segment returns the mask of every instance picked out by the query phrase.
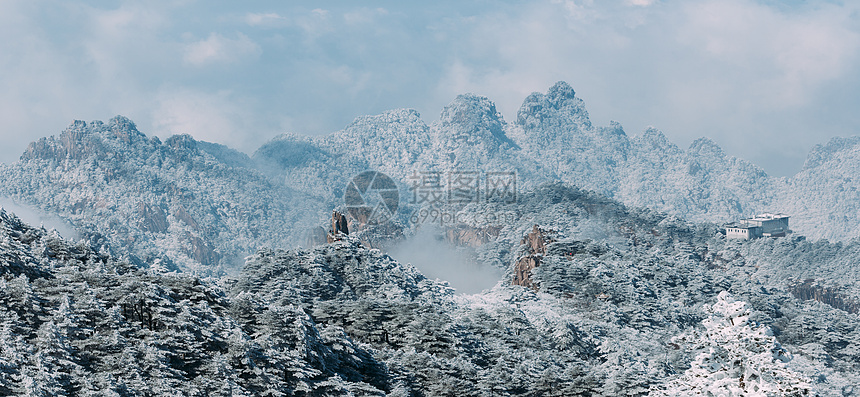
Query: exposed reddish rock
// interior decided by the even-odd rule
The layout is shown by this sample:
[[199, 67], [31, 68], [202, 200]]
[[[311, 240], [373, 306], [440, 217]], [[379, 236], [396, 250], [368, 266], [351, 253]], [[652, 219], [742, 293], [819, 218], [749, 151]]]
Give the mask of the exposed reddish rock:
[[537, 291], [538, 287], [530, 280], [531, 271], [540, 265], [541, 257], [532, 255], [528, 255], [520, 258], [516, 264], [512, 281], [512, 285], [518, 285], [531, 288]]
[[547, 235], [552, 231], [545, 231], [539, 228], [538, 225], [534, 225], [532, 232], [531, 232], [524, 237], [522, 244], [526, 244], [531, 254], [542, 254], [546, 253], [546, 245], [554, 240]]
[[814, 300], [828, 305], [834, 308], [855, 314], [860, 313], [860, 303], [848, 296], [840, 292], [838, 288], [819, 285], [814, 279], [808, 279], [801, 283], [798, 282], [791, 284], [788, 289], [791, 294], [795, 297], [802, 300]]
[[459, 225], [449, 228], [446, 232], [446, 238], [449, 243], [458, 246], [466, 246], [476, 248], [488, 242], [499, 235], [501, 228], [500, 226], [474, 227], [463, 225]]
[[173, 216], [180, 220], [193, 229], [193, 230], [200, 231], [200, 227], [198, 223], [187, 211], [182, 205], [179, 205], [174, 212]]
[[344, 236], [349, 234], [348, 225], [347, 219], [345, 215], [335, 210], [332, 215], [331, 226], [327, 238], [327, 242], [330, 243], [341, 240]]
[[199, 237], [189, 235], [189, 239], [191, 244], [191, 249], [190, 253], [192, 258], [205, 266], [214, 266], [218, 264], [219, 256], [212, 247], [209, 246], [204, 240]]
[[138, 215], [140, 216], [141, 228], [147, 231], [155, 233], [163, 233], [167, 231], [169, 226], [165, 212], [158, 206], [151, 206], [145, 203], [141, 202], [138, 207]]
[[512, 284], [527, 287], [537, 291], [538, 287], [531, 281], [531, 271], [539, 266], [543, 257], [546, 252], [546, 246], [555, 240], [551, 237], [552, 231], [539, 228], [538, 225], [534, 225], [532, 232], [526, 235], [521, 242], [524, 246], [525, 254], [518, 259], [514, 269]]
[[[315, 230], [309, 231], [307, 243], [310, 247], [322, 243], [330, 243], [341, 240], [347, 235], [350, 235], [361, 243], [364, 247], [382, 249], [393, 241], [400, 240], [403, 236], [403, 231], [401, 226], [391, 222], [385, 222], [380, 224], [364, 223], [359, 219], [334, 211], [332, 215], [330, 227], [327, 234], [324, 230]], [[321, 242], [319, 235], [320, 231], [322, 232]], [[354, 215], [351, 211], [350, 215]]]

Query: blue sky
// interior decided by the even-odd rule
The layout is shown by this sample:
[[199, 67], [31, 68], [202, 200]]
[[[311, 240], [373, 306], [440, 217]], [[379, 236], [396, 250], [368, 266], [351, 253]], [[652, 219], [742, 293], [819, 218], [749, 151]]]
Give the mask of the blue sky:
[[529, 92], [544, 91], [557, 80], [568, 81], [585, 101], [595, 124], [618, 120], [632, 137], [651, 124], [683, 147], [702, 135], [712, 138], [730, 154], [753, 161], [774, 175], [789, 175], [799, 170], [809, 148], [833, 136], [860, 135], [860, 4], [818, 1], [791, 2], [738, 0], [708, 1], [621, 0], [617, 1], [553, 0], [528, 2], [514, 1], [359, 2], [351, 1], [150, 1], [146, 2], [3, 0], [0, 4], [0, 129], [5, 144], [0, 149], [0, 161], [14, 161], [32, 139], [58, 133], [75, 119], [106, 120], [119, 113], [133, 119], [144, 133], [163, 137], [187, 132], [199, 139], [223, 143], [249, 153], [270, 138], [284, 132], [323, 134], [341, 129], [357, 116], [403, 107], [416, 108], [428, 123], [438, 118], [440, 110], [458, 94], [471, 92], [491, 98], [508, 121], [514, 120], [517, 109]]

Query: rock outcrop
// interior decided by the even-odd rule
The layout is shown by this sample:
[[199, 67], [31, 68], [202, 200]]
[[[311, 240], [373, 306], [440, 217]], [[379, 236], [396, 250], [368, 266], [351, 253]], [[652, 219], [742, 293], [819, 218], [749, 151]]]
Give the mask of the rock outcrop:
[[489, 242], [498, 237], [501, 230], [501, 226], [476, 227], [465, 225], [457, 225], [446, 230], [446, 240], [450, 243], [456, 246], [476, 248]]
[[335, 210], [332, 214], [331, 227], [328, 234], [327, 238], [327, 242], [330, 243], [342, 240], [344, 236], [349, 235], [348, 223], [345, 215]]
[[524, 253], [517, 261], [514, 270], [512, 284], [534, 289], [536, 292], [539, 288], [531, 279], [531, 271], [539, 266], [543, 257], [546, 252], [546, 246], [554, 241], [551, 230], [545, 230], [534, 224], [533, 230], [523, 238], [521, 244], [525, 245], [524, 249]]

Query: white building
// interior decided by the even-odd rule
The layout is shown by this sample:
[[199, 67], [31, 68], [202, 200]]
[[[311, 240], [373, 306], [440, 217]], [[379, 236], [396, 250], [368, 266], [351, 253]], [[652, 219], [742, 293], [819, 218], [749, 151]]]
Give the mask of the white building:
[[781, 213], [763, 213], [751, 218], [741, 220], [736, 223], [726, 225], [726, 237], [730, 239], [750, 239], [762, 237], [782, 237], [791, 232], [789, 228], [789, 216]]

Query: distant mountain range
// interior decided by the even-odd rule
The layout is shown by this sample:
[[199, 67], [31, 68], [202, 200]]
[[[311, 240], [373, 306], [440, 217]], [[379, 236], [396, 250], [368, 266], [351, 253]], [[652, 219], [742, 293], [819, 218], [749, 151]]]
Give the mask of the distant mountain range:
[[364, 170], [378, 170], [395, 178], [401, 189], [400, 225], [406, 225], [415, 205], [410, 205], [416, 175], [435, 173], [442, 176], [462, 174], [515, 173], [516, 188], [521, 191], [558, 181], [598, 192], [632, 206], [647, 207], [693, 221], [725, 222], [764, 211], [789, 213], [793, 230], [812, 239], [848, 240], [860, 236], [860, 167], [860, 138], [837, 138], [812, 150], [802, 171], [790, 178], [772, 177], [753, 164], [727, 155], [712, 141], [703, 137], [683, 151], [654, 128], [630, 138], [617, 122], [605, 127], [593, 126], [583, 103], [567, 83], [558, 82], [545, 93], [535, 93], [527, 97], [513, 122], [505, 122], [489, 99], [469, 94], [461, 95], [443, 110], [440, 119], [428, 124], [414, 110], [402, 109], [357, 119], [343, 130], [320, 138], [283, 134], [260, 147], [252, 157], [218, 144], [197, 141], [185, 134], [162, 141], [139, 132], [132, 121], [119, 116], [106, 123], [76, 121], [60, 134], [33, 142], [17, 162], [0, 166], [0, 194], [71, 222], [89, 239], [106, 239], [112, 247], [121, 247], [150, 266], [208, 272], [235, 268], [245, 256], [262, 246], [286, 248], [305, 244], [311, 229], [324, 224], [331, 210], [343, 206], [344, 189], [351, 178]]
[[[133, 122], [119, 115], [106, 123], [77, 121], [60, 134], [33, 142], [18, 162], [0, 167], [0, 195], [74, 225], [77, 237], [27, 225], [8, 211], [0, 211], [0, 395], [214, 395], [529, 396], [857, 395], [860, 382], [860, 201], [857, 196], [860, 138], [840, 138], [813, 149], [802, 171], [791, 178], [773, 178], [754, 165], [728, 155], [704, 137], [683, 151], [654, 128], [630, 138], [616, 122], [607, 127], [592, 126], [583, 103], [565, 82], [527, 97], [514, 122], [504, 121], [488, 98], [462, 94], [443, 110], [440, 119], [427, 125], [413, 109], [359, 118], [343, 130], [323, 137], [279, 136], [250, 155], [180, 134], [162, 141], [139, 132]], [[793, 236], [748, 241], [726, 240], [719, 224], [764, 210], [791, 213]], [[457, 293], [451, 273], [485, 274], [496, 284], [475, 294]], [[376, 224], [367, 211], [394, 209], [391, 219]], [[423, 256], [429, 268], [405, 262]]]

